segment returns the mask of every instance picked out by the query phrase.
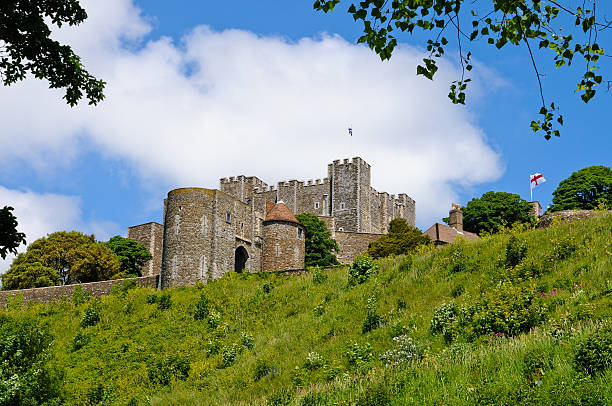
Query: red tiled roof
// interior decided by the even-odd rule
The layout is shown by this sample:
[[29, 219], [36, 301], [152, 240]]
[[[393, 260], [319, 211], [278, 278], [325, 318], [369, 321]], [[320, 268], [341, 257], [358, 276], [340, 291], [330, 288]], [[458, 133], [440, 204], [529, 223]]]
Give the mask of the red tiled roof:
[[467, 239], [467, 240], [480, 239], [478, 235], [467, 231], [459, 232], [454, 228], [444, 224], [436, 223], [427, 230], [422, 234], [428, 235], [434, 242], [437, 241], [447, 243], [453, 243], [457, 237], [461, 236]]
[[280, 202], [271, 207], [268, 211], [268, 204], [266, 204], [267, 208], [266, 216], [264, 221], [283, 221], [290, 222], [298, 224], [301, 224], [296, 218], [289, 208], [282, 202]]

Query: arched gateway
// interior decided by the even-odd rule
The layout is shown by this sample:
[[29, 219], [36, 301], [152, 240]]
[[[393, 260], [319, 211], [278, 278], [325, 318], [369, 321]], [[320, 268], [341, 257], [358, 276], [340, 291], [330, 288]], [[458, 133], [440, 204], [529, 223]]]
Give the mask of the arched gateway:
[[234, 270], [237, 272], [241, 272], [245, 270], [246, 264], [246, 262], [249, 256], [247, 250], [242, 246], [240, 246], [236, 248], [235, 253], [235, 263]]

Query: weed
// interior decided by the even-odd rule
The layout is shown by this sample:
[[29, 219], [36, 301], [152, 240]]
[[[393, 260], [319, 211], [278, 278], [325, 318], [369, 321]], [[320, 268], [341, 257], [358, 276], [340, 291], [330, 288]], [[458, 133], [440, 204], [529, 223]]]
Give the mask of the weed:
[[348, 282], [349, 286], [352, 286], [364, 283], [371, 275], [375, 273], [378, 268], [378, 265], [374, 263], [373, 259], [369, 256], [367, 254], [363, 254], [356, 257], [349, 269], [349, 275]]
[[612, 327], [609, 326], [599, 329], [578, 343], [575, 350], [574, 361], [575, 368], [586, 372], [589, 374], [594, 374], [612, 366]]
[[101, 317], [100, 314], [100, 307], [99, 302], [94, 302], [86, 308], [83, 317], [81, 321], [81, 326], [84, 328], [88, 327], [93, 326], [99, 322]]
[[386, 366], [392, 366], [415, 361], [422, 359], [423, 349], [409, 337], [405, 335], [402, 335], [392, 338], [395, 343], [395, 348], [386, 352], [381, 356], [381, 360], [385, 362]]
[[323, 269], [322, 270], [319, 266], [315, 266], [312, 270], [313, 279], [312, 279], [314, 284], [321, 284], [325, 283], [328, 278]]

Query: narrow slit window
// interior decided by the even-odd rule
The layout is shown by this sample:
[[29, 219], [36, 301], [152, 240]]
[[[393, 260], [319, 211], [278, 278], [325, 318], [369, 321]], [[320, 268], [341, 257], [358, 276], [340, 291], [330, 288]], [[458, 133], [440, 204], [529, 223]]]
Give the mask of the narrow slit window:
[[228, 213], [226, 215], [226, 221], [227, 223], [231, 223], [231, 215], [232, 214]]

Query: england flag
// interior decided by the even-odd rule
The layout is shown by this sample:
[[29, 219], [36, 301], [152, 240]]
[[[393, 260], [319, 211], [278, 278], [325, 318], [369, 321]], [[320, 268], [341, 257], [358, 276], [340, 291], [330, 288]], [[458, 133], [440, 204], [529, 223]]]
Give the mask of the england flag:
[[538, 173], [530, 175], [530, 181], [531, 189], [532, 189], [536, 186], [541, 184], [545, 182], [546, 180], [541, 173]]

